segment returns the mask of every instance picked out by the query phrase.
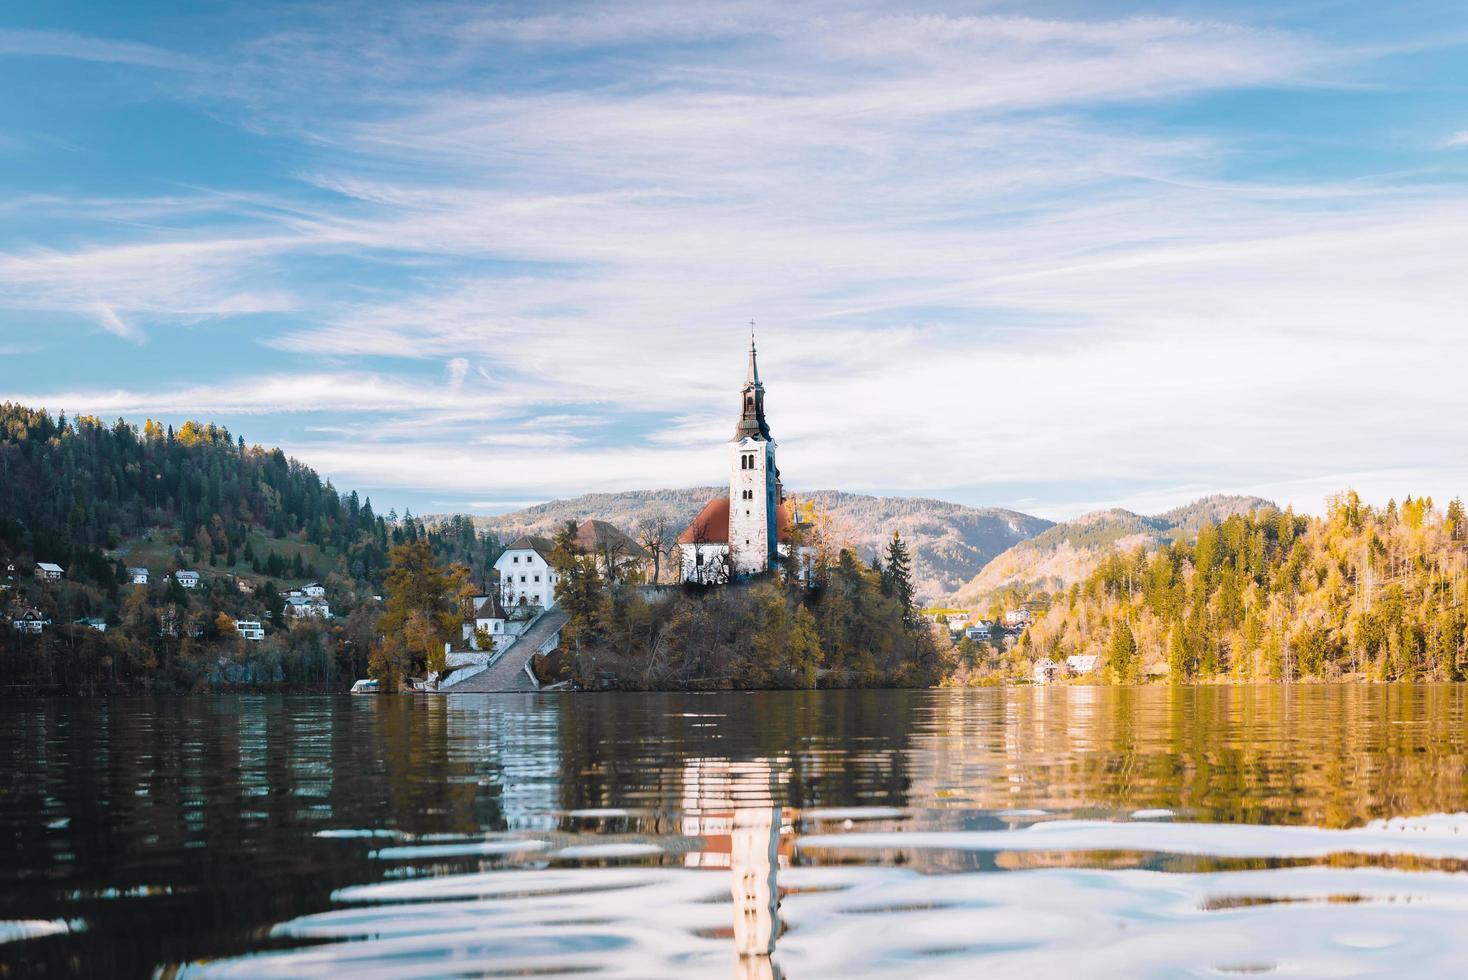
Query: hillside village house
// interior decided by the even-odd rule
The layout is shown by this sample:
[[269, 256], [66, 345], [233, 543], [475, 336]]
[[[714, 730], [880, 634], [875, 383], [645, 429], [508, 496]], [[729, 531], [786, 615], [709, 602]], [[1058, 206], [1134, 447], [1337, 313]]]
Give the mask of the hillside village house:
[[97, 617], [88, 617], [75, 620], [74, 625], [86, 627], [98, 632], [106, 632], [107, 625], [104, 619]]
[[970, 639], [976, 641], [986, 640], [991, 636], [995, 624], [992, 620], [980, 619], [972, 622], [963, 633]]
[[180, 586], [186, 589], [197, 589], [200, 583], [200, 576], [199, 572], [190, 570], [180, 570], [175, 573], [175, 577]]
[[128, 572], [131, 584], [138, 585], [147, 585], [149, 582], [149, 570], [145, 567], [129, 567]]
[[279, 593], [285, 600], [283, 611], [286, 618], [299, 620], [308, 619], [331, 620], [333, 616], [329, 604], [325, 598], [325, 587], [314, 582], [297, 589], [286, 590]]
[[[510, 544], [493, 565], [500, 579], [500, 600], [505, 609], [512, 610], [522, 605], [550, 609], [556, 605], [555, 590], [558, 579], [549, 562], [554, 545], [550, 538], [537, 535], [524, 535]], [[586, 520], [576, 527], [576, 543], [583, 552], [593, 557], [603, 574], [621, 575], [647, 558], [645, 550], [621, 530], [606, 521]]]
[[264, 636], [264, 630], [261, 622], [252, 620], [234, 620], [234, 627], [237, 633], [246, 641], [255, 642], [263, 640]]
[[1038, 684], [1047, 684], [1055, 682], [1063, 677], [1065, 668], [1062, 664], [1048, 658], [1043, 658], [1035, 663], [1033, 669], [1033, 683]]
[[36, 634], [42, 633], [45, 627], [51, 624], [51, 620], [36, 608], [32, 607], [19, 611], [11, 617], [12, 627], [18, 632]]
[[1073, 655], [1066, 658], [1065, 664], [1067, 672], [1072, 676], [1085, 676], [1097, 673], [1100, 665], [1100, 657], [1096, 655]]
[[34, 574], [37, 579], [47, 581], [59, 581], [63, 579], [65, 573], [62, 567], [53, 563], [43, 562], [38, 562], [35, 567]]
[[729, 494], [711, 500], [678, 537], [680, 581], [704, 584], [722, 584], [734, 579], [766, 573], [793, 547], [800, 547], [802, 578], [808, 576], [814, 550], [798, 544], [800, 525], [794, 505], [785, 498], [776, 461], [776, 443], [772, 439], [764, 411], [764, 389], [758, 373], [756, 348], [751, 335], [746, 380], [741, 391], [742, 410], [730, 447]]

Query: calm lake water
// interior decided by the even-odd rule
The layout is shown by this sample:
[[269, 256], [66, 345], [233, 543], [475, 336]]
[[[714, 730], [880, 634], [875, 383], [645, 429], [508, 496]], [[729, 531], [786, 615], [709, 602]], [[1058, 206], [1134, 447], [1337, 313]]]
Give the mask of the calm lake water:
[[263, 696], [0, 702], [0, 976], [261, 976], [580, 975], [619, 977], [1106, 976], [1464, 976], [1468, 965], [1468, 786], [1463, 685], [934, 691], [368, 698]]

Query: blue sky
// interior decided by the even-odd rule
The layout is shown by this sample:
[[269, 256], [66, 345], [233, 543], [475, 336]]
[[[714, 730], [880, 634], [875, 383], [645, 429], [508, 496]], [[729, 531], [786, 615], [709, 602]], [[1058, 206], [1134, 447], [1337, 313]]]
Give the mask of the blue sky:
[[1155, 511], [1211, 491], [1258, 492], [1309, 510], [1348, 485], [1373, 498], [1468, 491], [1463, 373], [1468, 360], [1468, 10], [1451, 3], [1059, 4], [632, 3], [613, 4], [18, 4], [0, 14], [0, 398], [110, 417], [219, 420], [252, 441], [278, 445], [387, 509], [490, 511], [579, 492], [709, 483], [722, 479], [750, 317], [757, 319], [771, 420], [788, 486], [929, 495], [1062, 517], [1110, 504]]

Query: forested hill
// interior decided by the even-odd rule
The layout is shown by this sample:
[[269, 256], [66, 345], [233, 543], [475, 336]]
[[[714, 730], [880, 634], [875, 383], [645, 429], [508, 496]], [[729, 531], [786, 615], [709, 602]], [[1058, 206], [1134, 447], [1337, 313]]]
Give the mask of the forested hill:
[[[475, 585], [486, 585], [500, 544], [460, 518], [428, 530], [416, 517], [378, 514], [354, 493], [341, 494], [314, 471], [277, 450], [251, 446], [217, 425], [188, 422], [176, 431], [149, 420], [143, 427], [82, 416], [72, 420], [10, 403], [0, 405], [0, 688], [81, 692], [124, 690], [187, 691], [225, 684], [339, 691], [366, 670], [391, 548], [402, 543], [426, 542], [438, 562], [464, 562]], [[311, 579], [324, 583], [326, 607], [302, 618], [285, 615], [286, 591]], [[60, 565], [65, 572], [56, 581], [30, 574], [39, 562]], [[236, 622], [263, 623], [263, 633], [246, 640]], [[147, 570], [147, 583], [135, 583], [130, 568]], [[175, 572], [198, 572], [187, 588]], [[45, 623], [41, 629], [23, 630], [21, 620]]]
[[[322, 577], [334, 570], [354, 579], [379, 584], [390, 545], [422, 528], [414, 519], [387, 521], [354, 492], [342, 494], [313, 470], [275, 449], [250, 446], [223, 427], [189, 421], [177, 430], [149, 420], [141, 429], [120, 419], [111, 424], [90, 416], [53, 418], [46, 412], [6, 402], [0, 406], [0, 559], [51, 562], [66, 567], [69, 580], [111, 584], [128, 558], [136, 551], [135, 563], [167, 566], [176, 559], [252, 577], [295, 579]], [[473, 532], [462, 522], [446, 529], [455, 540]]]
[[965, 607], [980, 604], [1000, 590], [1052, 591], [1085, 579], [1108, 554], [1140, 545], [1150, 548], [1195, 531], [1207, 524], [1217, 524], [1232, 516], [1274, 506], [1262, 497], [1213, 495], [1157, 515], [1145, 516], [1121, 509], [1098, 511], [1054, 526], [998, 555], [954, 594], [953, 604]]
[[[911, 497], [882, 497], [828, 490], [794, 494], [801, 503], [810, 503], [830, 517], [837, 535], [869, 560], [885, 546], [896, 529], [908, 543], [913, 559], [913, 583], [919, 597], [930, 600], [947, 594], [974, 575], [985, 563], [1011, 546], [1052, 526], [1050, 521], [1001, 508], [976, 508], [939, 500]], [[675, 536], [710, 498], [728, 491], [722, 487], [699, 487], [592, 494], [543, 504], [502, 515], [474, 518], [477, 527], [492, 530], [504, 541], [520, 533], [550, 534], [568, 519], [598, 518], [635, 533], [650, 522], [662, 521]]]
[[1265, 509], [1224, 519], [1154, 550], [1111, 551], [1084, 580], [1049, 598], [1049, 610], [1025, 633], [1015, 668], [1025, 674], [1031, 659], [1098, 654], [1110, 679], [1126, 682], [1159, 673], [1180, 681], [1225, 676], [1240, 680], [1368, 678], [1382, 680], [1460, 680], [1468, 663], [1464, 613], [1468, 608], [1468, 523], [1459, 499], [1440, 509], [1430, 498], [1412, 498], [1377, 509], [1362, 503], [1354, 492], [1335, 497], [1323, 518]]

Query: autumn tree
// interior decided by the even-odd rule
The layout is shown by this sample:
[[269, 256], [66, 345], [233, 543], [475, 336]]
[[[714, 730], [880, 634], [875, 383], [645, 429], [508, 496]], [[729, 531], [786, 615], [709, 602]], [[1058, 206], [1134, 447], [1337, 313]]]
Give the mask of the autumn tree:
[[383, 611], [376, 624], [381, 639], [369, 662], [369, 675], [384, 681], [383, 688], [396, 690], [403, 677], [424, 668], [430, 671], [441, 671], [445, 668], [444, 645], [458, 638], [461, 619], [459, 598], [469, 572], [462, 566], [445, 567], [436, 560], [430, 543], [425, 537], [393, 547], [389, 554], [390, 563], [385, 580], [386, 595]]

